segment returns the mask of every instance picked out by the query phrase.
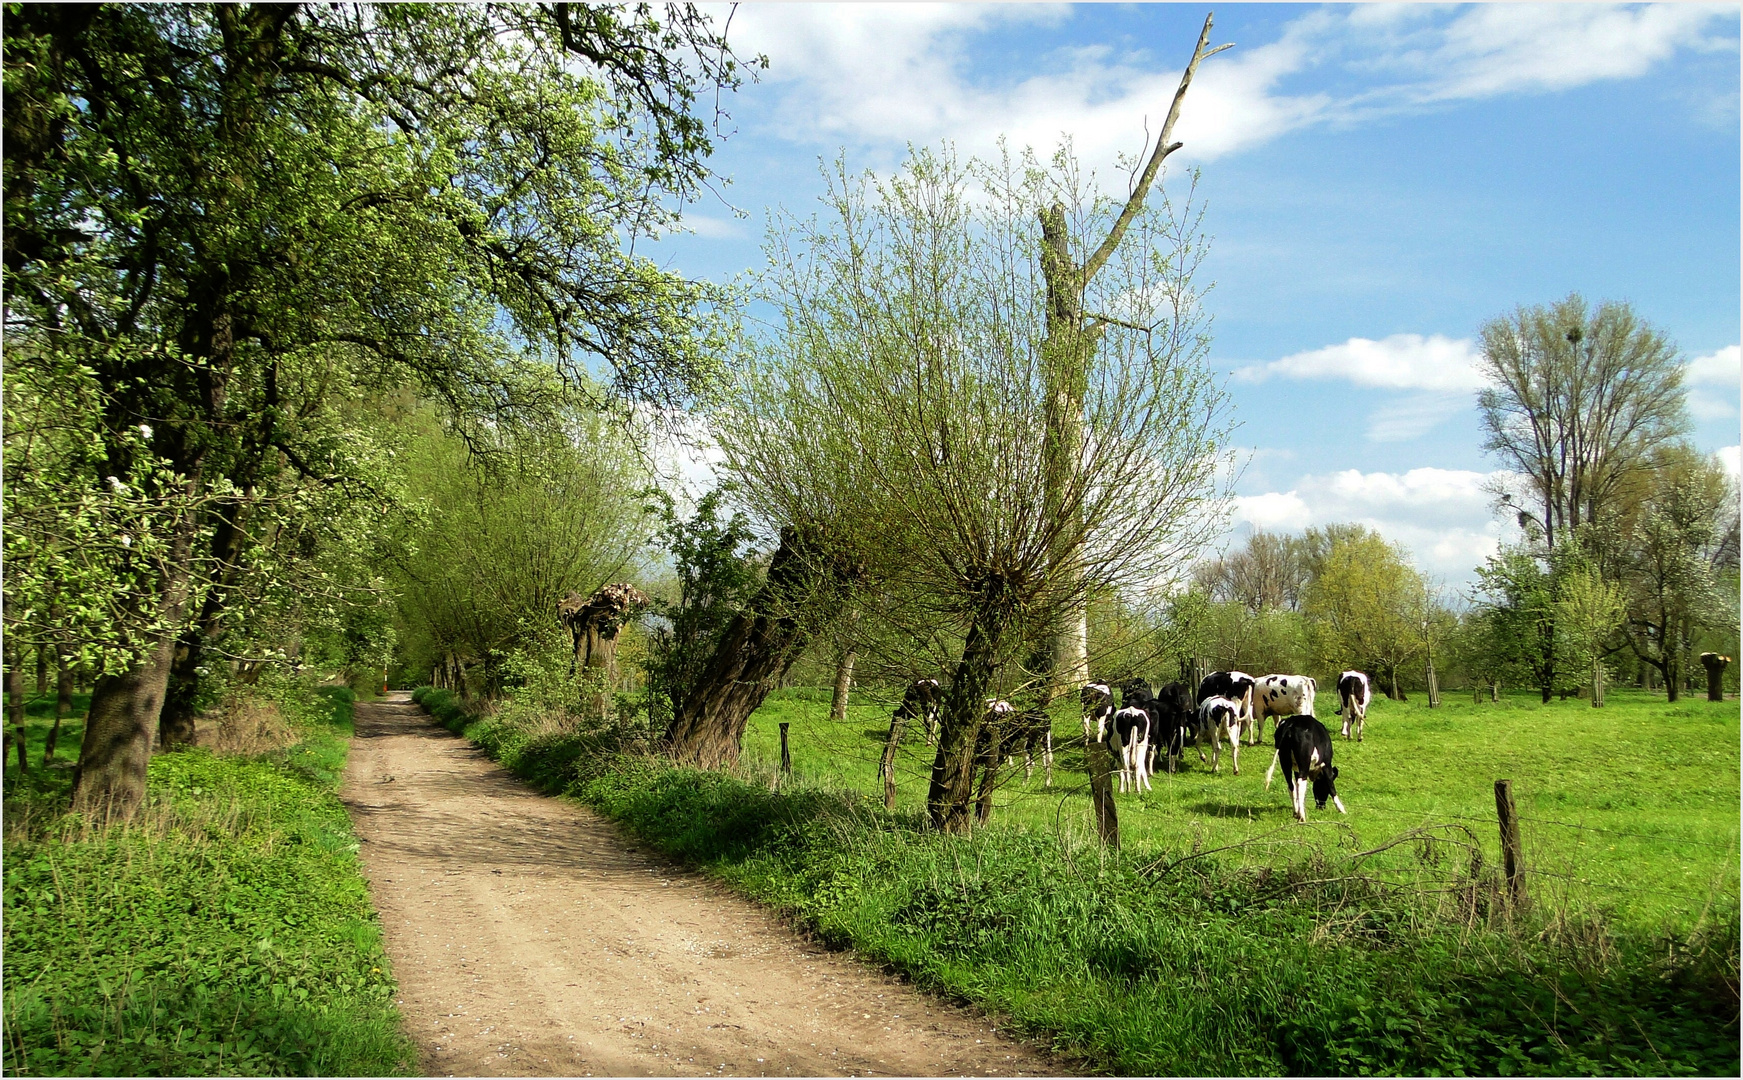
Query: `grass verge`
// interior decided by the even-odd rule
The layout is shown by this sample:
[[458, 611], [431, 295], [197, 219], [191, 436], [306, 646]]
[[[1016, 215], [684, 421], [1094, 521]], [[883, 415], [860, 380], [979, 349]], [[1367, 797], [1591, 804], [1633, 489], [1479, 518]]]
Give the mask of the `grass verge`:
[[103, 827], [66, 812], [71, 771], [45, 768], [7, 777], [4, 895], [4, 1064], [14, 1075], [404, 1075], [415, 1067], [415, 1051], [400, 1029], [392, 978], [337, 787], [351, 732], [351, 691], [334, 687], [310, 691], [289, 684], [278, 694], [301, 739], [287, 747], [254, 757], [220, 755], [201, 748], [160, 755], [151, 761], [146, 804], [134, 822]]
[[1320, 849], [1276, 865], [1253, 866], [1202, 847], [1134, 844], [1117, 857], [1066, 834], [998, 823], [965, 840], [930, 833], [915, 810], [887, 813], [853, 790], [800, 782], [772, 792], [770, 772], [706, 773], [608, 753], [609, 736], [473, 720], [447, 692], [423, 690], [413, 696], [437, 717], [545, 791], [578, 796], [662, 848], [790, 914], [826, 941], [887, 962], [923, 985], [993, 1010], [1097, 1067], [1121, 1074], [1735, 1075], [1739, 1067], [1737, 1009], [1738, 915], [1735, 899], [1717, 904], [1689, 929], [1648, 931], [1550, 907], [1516, 913], [1503, 904], [1493, 871], [1467, 862], [1458, 888], [1439, 896], [1394, 890], [1354, 870], [1351, 856]]

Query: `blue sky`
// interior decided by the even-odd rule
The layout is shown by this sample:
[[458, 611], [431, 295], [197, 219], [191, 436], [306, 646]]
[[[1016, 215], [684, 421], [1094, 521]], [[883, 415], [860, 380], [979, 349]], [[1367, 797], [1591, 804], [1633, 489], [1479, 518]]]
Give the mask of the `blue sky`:
[[[1289, 531], [1330, 521], [1361, 520], [1406, 545], [1422, 568], [1457, 589], [1502, 536], [1482, 484], [1499, 463], [1482, 455], [1474, 408], [1473, 342], [1481, 324], [1522, 304], [1548, 303], [1576, 290], [1591, 300], [1626, 300], [1679, 345], [1688, 361], [1696, 444], [1739, 466], [1739, 7], [1569, 5], [1217, 6], [1213, 42], [1237, 45], [1206, 62], [1186, 99], [1165, 184], [1178, 191], [1187, 168], [1198, 168], [1212, 250], [1200, 276], [1215, 320], [1212, 365], [1229, 379], [1247, 465], [1235, 492], [1233, 540], [1252, 527]], [[657, 244], [657, 258], [688, 274], [724, 280], [759, 266], [765, 214], [776, 206], [808, 214], [822, 188], [817, 161], [844, 152], [851, 167], [890, 169], [912, 143], [951, 141], [965, 154], [988, 151], [1000, 135], [1045, 154], [1069, 134], [1084, 165], [1106, 170], [1158, 128], [1207, 10], [1204, 5], [739, 5], [729, 35], [740, 54], [766, 53], [771, 69], [724, 102], [735, 127], [712, 161], [731, 186], [685, 212], [693, 232]]]

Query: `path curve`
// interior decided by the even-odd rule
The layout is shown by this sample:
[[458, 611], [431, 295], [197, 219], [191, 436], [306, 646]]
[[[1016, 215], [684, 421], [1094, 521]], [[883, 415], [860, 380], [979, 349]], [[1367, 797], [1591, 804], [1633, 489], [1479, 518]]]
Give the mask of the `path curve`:
[[938, 1002], [850, 957], [810, 944], [764, 909], [636, 844], [613, 824], [583, 806], [539, 795], [398, 694], [381, 703], [359, 702], [343, 790], [400, 990], [400, 1008], [429, 1075], [1035, 1075], [1061, 1071], [1045, 1053], [999, 1033], [985, 1017]]

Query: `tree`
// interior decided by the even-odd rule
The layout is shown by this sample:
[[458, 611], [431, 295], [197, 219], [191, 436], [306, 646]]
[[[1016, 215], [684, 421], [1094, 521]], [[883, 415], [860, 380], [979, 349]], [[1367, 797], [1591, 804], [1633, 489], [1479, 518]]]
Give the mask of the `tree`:
[[1539, 530], [1549, 550], [1583, 523], [1600, 522], [1630, 478], [1651, 467], [1651, 453], [1683, 433], [1688, 425], [1682, 390], [1683, 369], [1675, 347], [1662, 333], [1643, 322], [1627, 304], [1607, 302], [1592, 311], [1577, 293], [1552, 305], [1523, 308], [1483, 326], [1480, 370], [1491, 385], [1478, 393], [1479, 417], [1485, 433], [1484, 447], [1522, 478], [1523, 491], [1501, 491], [1502, 499]]
[[1427, 589], [1420, 575], [1409, 565], [1405, 552], [1371, 530], [1356, 525], [1309, 537], [1317, 569], [1303, 596], [1303, 612], [1311, 623], [1315, 650], [1323, 667], [1331, 671], [1346, 667], [1373, 671], [1383, 680], [1388, 696], [1401, 701], [1405, 697], [1398, 680], [1399, 671], [1421, 653], [1424, 645], [1420, 599]]
[[1612, 637], [1626, 616], [1625, 594], [1619, 583], [1606, 581], [1594, 570], [1582, 567], [1569, 573], [1555, 602], [1556, 625], [1565, 636], [1570, 657], [1583, 664], [1591, 679], [1591, 699], [1593, 707], [1602, 707], [1604, 703], [1604, 664]]
[[1670, 700], [1677, 701], [1701, 632], [1706, 629], [1735, 635], [1737, 624], [1735, 573], [1737, 563], [1738, 507], [1736, 486], [1717, 461], [1685, 451], [1666, 455], [1634, 531], [1631, 555], [1624, 583], [1628, 610], [1625, 628], [1634, 655], [1660, 671]]
[[[1207, 48], [1214, 19], [1209, 14], [1179, 83], [1155, 145], [1117, 214], [1092, 221], [1072, 212], [1083, 204], [1054, 199], [1037, 208], [1042, 244], [1038, 262], [1045, 283], [1044, 336], [1045, 430], [1047, 513], [1057, 516], [1078, 513], [1069, 495], [1080, 485], [1076, 475], [1085, 433], [1084, 396], [1092, 379], [1100, 341], [1110, 326], [1151, 332], [1156, 324], [1117, 316], [1120, 297], [1095, 295], [1096, 278], [1120, 249], [1127, 231], [1144, 211], [1146, 200], [1166, 158], [1184, 144], [1170, 141], [1185, 96], [1201, 61], [1233, 45]], [[1049, 661], [1052, 674], [1049, 696], [1067, 693], [1088, 678], [1087, 593], [1061, 612], [1061, 620], [1052, 637]], [[1176, 327], [1184, 324], [1177, 307], [1172, 321]], [[1091, 250], [1084, 241], [1100, 236]]]
[[[955, 648], [928, 802], [933, 822], [949, 832], [969, 829], [973, 753], [986, 695], [1004, 667], [1051, 638], [1065, 614], [1101, 591], [1141, 591], [1197, 548], [1211, 527], [1223, 400], [1201, 362], [1207, 343], [1190, 283], [1198, 246], [1159, 210], [1132, 216], [1101, 277], [1128, 317], [1108, 326], [1081, 389], [1082, 455], [1063, 486], [1049, 444], [1056, 359], [1049, 338], [1048, 240], [1037, 244], [1026, 226], [1065, 191], [1085, 215], [1121, 212], [1086, 195], [1068, 155], [1047, 171], [1030, 159], [960, 167], [950, 154], [918, 150], [892, 179], [833, 173], [826, 220], [780, 222], [771, 238], [764, 296], [777, 312], [779, 333], [748, 344], [746, 362], [710, 414], [725, 463], [757, 517], [814, 538], [819, 556], [862, 568], [861, 615], [927, 638], [943, 627]], [[1044, 684], [1050, 673], [1030, 671], [1028, 684]]]
[[441, 404], [462, 436], [473, 441], [591, 387], [587, 372], [604, 372], [603, 399], [677, 405], [707, 381], [718, 352], [706, 316], [722, 295], [623, 253], [622, 240], [666, 228], [676, 216], [665, 200], [692, 192], [706, 177], [706, 121], [693, 112], [696, 85], [735, 85], [732, 55], [694, 7], [672, 6], [662, 22], [644, 8], [117, 5], [8, 5], [5, 16], [5, 293], [9, 376], [20, 362], [89, 373], [97, 438], [80, 505], [97, 506], [110, 477], [155, 507], [152, 557], [134, 549], [117, 557], [119, 605], [132, 615], [108, 627], [103, 647], [112, 659], [95, 687], [74, 792], [80, 807], [128, 814], [136, 805], [180, 636], [228, 564], [222, 528], [277, 471], [334, 478], [306, 417], [371, 390], [405, 384]]
[[1265, 610], [1299, 611], [1302, 593], [1309, 579], [1306, 539], [1254, 531], [1243, 547], [1227, 555], [1199, 565], [1194, 571], [1194, 582], [1213, 600], [1240, 603], [1254, 613]]

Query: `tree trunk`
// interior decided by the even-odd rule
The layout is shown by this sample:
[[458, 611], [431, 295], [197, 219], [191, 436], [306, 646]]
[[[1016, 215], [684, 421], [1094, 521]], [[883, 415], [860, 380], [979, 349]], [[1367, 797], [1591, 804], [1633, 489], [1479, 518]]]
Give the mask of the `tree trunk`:
[[850, 647], [843, 651], [838, 661], [835, 677], [831, 707], [831, 720], [838, 722], [845, 721], [856, 651]]
[[45, 645], [39, 645], [36, 650], [36, 681], [35, 696], [39, 698], [46, 696], [47, 690], [48, 659], [49, 647]]
[[195, 714], [199, 682], [198, 670], [203, 660], [204, 634], [198, 629], [189, 629], [177, 640], [158, 730], [158, 742], [161, 749], [168, 750], [193, 745], [196, 738]]
[[1387, 670], [1389, 684], [1388, 697], [1393, 700], [1402, 701], [1408, 700], [1398, 683], [1397, 665], [1392, 665]]
[[1730, 658], [1719, 654], [1711, 653], [1702, 653], [1700, 659], [1706, 671], [1708, 699], [1713, 702], [1722, 702], [1724, 698], [1723, 675]]
[[[178, 627], [185, 615], [193, 578], [192, 547], [196, 526], [192, 514], [185, 513], [177, 525], [164, 567], [158, 599], [161, 624], [171, 628], [159, 633], [144, 656], [122, 673], [101, 675], [93, 691], [73, 785], [72, 808], [106, 818], [112, 816], [131, 817], [143, 800], [153, 737], [157, 731], [175, 653]], [[198, 489], [198, 469], [189, 483], [190, 494]]]
[[990, 685], [1003, 627], [999, 612], [977, 614], [968, 631], [961, 659], [942, 704], [940, 736], [928, 794], [928, 813], [933, 826], [946, 833], [965, 834], [971, 830], [970, 802], [973, 796], [976, 745], [986, 709], [985, 696]]
[[86, 721], [79, 764], [74, 776], [73, 809], [103, 817], [131, 817], [144, 797], [148, 764], [173, 660], [175, 635], [165, 632], [150, 655], [122, 674], [100, 676], [95, 687]]
[[1604, 704], [1604, 677], [1602, 660], [1599, 658], [1594, 660], [1593, 667], [1593, 674], [1591, 690], [1592, 706], [1600, 709]]
[[73, 689], [73, 672], [65, 660], [57, 657], [58, 670], [57, 685], [57, 696], [54, 719], [45, 747], [44, 758], [45, 763], [53, 760], [57, 747], [59, 734], [65, 718], [70, 712]]
[[1676, 659], [1673, 655], [1667, 655], [1663, 665], [1663, 673], [1668, 702], [1673, 703], [1679, 701], [1682, 679], [1682, 674]]
[[600, 684], [591, 704], [591, 713], [602, 719], [609, 719], [614, 715], [615, 693], [618, 672], [616, 660], [617, 635], [614, 631], [608, 638], [598, 627], [589, 627], [586, 632], [586, 641], [583, 668], [599, 673]]
[[670, 755], [677, 761], [703, 768], [717, 768], [738, 762], [743, 733], [749, 717], [786, 674], [812, 636], [813, 594], [827, 583], [819, 551], [796, 528], [785, 527], [765, 581], [748, 610], [737, 615], [729, 625], [702, 674], [669, 727], [666, 738]]
[[1426, 670], [1426, 677], [1428, 704], [1430, 708], [1440, 708], [1441, 701], [1436, 672], [1432, 658], [1432, 653], [1427, 657]]
[[6, 680], [7, 707], [12, 738], [16, 746], [20, 773], [28, 772], [28, 751], [25, 734], [25, 714], [24, 681], [22, 669], [22, 648], [13, 647], [8, 649]]

